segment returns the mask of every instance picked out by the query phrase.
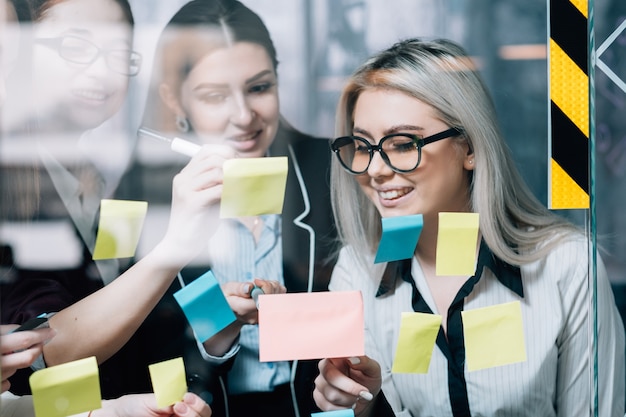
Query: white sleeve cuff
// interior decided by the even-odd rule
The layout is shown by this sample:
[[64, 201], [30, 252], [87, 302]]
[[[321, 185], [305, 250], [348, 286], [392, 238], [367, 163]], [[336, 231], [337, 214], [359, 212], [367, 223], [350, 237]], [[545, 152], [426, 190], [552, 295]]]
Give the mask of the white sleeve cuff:
[[203, 359], [208, 362], [219, 365], [225, 363], [236, 355], [240, 348], [238, 337], [237, 339], [226, 353], [220, 357], [211, 355], [207, 353], [202, 342], [201, 343], [196, 336], [196, 342], [200, 353]]

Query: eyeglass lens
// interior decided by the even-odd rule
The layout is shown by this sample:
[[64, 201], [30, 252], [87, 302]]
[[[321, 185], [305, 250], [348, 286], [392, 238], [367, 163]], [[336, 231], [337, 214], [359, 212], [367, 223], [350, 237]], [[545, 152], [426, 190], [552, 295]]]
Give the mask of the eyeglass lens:
[[362, 173], [367, 170], [375, 150], [379, 150], [383, 159], [392, 169], [400, 171], [409, 171], [415, 169], [419, 163], [421, 153], [414, 136], [396, 135], [385, 137], [377, 147], [372, 145], [366, 140], [362, 138], [353, 136], [341, 138], [336, 143], [336, 152], [341, 162], [346, 168], [355, 173]]
[[94, 62], [100, 54], [104, 54], [107, 66], [113, 71], [121, 74], [130, 75], [135, 75], [139, 70], [139, 57], [137, 53], [129, 50], [102, 50], [92, 43], [82, 38], [71, 36], [66, 36], [61, 39], [59, 54], [65, 59], [71, 62], [82, 64], [90, 64]]

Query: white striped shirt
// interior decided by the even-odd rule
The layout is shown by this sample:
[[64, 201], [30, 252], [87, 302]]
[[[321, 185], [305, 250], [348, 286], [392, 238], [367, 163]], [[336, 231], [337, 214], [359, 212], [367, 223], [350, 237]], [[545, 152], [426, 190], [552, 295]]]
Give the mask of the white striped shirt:
[[[543, 261], [520, 267], [523, 297], [514, 291], [515, 281], [506, 263], [498, 262], [502, 269], [493, 266], [484, 268], [481, 275], [477, 268], [478, 279], [466, 298], [461, 297], [461, 310], [469, 310], [515, 301], [521, 302], [527, 361], [469, 372], [462, 359], [467, 399], [470, 416], [490, 416], [567, 417], [591, 415], [591, 380], [593, 369], [590, 326], [590, 296], [588, 278], [588, 247], [585, 241], [564, 243]], [[438, 342], [434, 349], [427, 374], [392, 374], [391, 370], [398, 340], [401, 313], [413, 311], [413, 284], [397, 278], [386, 294], [376, 297], [386, 264], [377, 264], [366, 270], [356, 263], [350, 248], [343, 248], [329, 285], [332, 291], [362, 289], [365, 311], [366, 353], [381, 364], [383, 379], [383, 392], [397, 416], [436, 417], [467, 415], [467, 411], [453, 413], [451, 404], [457, 402], [462, 390], [448, 387], [456, 378], [449, 378], [448, 361]], [[624, 416], [625, 379], [624, 356], [625, 349], [624, 330], [603, 265], [599, 259], [597, 282], [599, 334], [598, 347], [599, 417]], [[436, 314], [436, 307], [418, 261], [412, 258], [410, 271], [423, 306]], [[491, 252], [485, 245], [480, 252], [487, 259]], [[448, 336], [453, 337], [454, 328], [448, 320]], [[490, 268], [500, 271], [498, 278]]]
[[[255, 244], [252, 234], [243, 224], [234, 220], [223, 221], [210, 242], [210, 250], [212, 270], [218, 282], [250, 282], [255, 278], [259, 278], [278, 281], [284, 285], [282, 262], [281, 220], [279, 215], [267, 215], [263, 217], [263, 228], [259, 242]], [[237, 352], [234, 348], [224, 357], [227, 358], [236, 352], [236, 356], [233, 366], [228, 375], [228, 394], [239, 394], [253, 392], [272, 391], [276, 386], [290, 382], [290, 364], [286, 362], [259, 362], [259, 334], [257, 325], [246, 325], [241, 329]]]

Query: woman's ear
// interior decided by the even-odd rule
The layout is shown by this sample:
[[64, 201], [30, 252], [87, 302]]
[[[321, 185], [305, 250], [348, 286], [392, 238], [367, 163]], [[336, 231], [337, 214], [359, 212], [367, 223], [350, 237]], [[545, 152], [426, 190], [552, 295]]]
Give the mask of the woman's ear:
[[172, 90], [171, 86], [163, 82], [159, 87], [159, 94], [162, 100], [174, 115], [179, 116], [185, 118], [185, 113], [177, 97]]
[[470, 140], [466, 140], [465, 145], [466, 151], [464, 159], [464, 168], [469, 171], [474, 170], [475, 162], [475, 157], [473, 149], [469, 141]]

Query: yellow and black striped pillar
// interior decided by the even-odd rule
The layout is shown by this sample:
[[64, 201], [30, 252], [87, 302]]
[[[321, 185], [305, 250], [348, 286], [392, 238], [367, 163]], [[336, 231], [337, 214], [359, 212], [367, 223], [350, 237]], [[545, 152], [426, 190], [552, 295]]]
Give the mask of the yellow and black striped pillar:
[[589, 208], [589, 90], [588, 5], [587, 0], [550, 0], [549, 15], [549, 32], [550, 36], [549, 51], [550, 108], [550, 158], [549, 209], [580, 209]]

